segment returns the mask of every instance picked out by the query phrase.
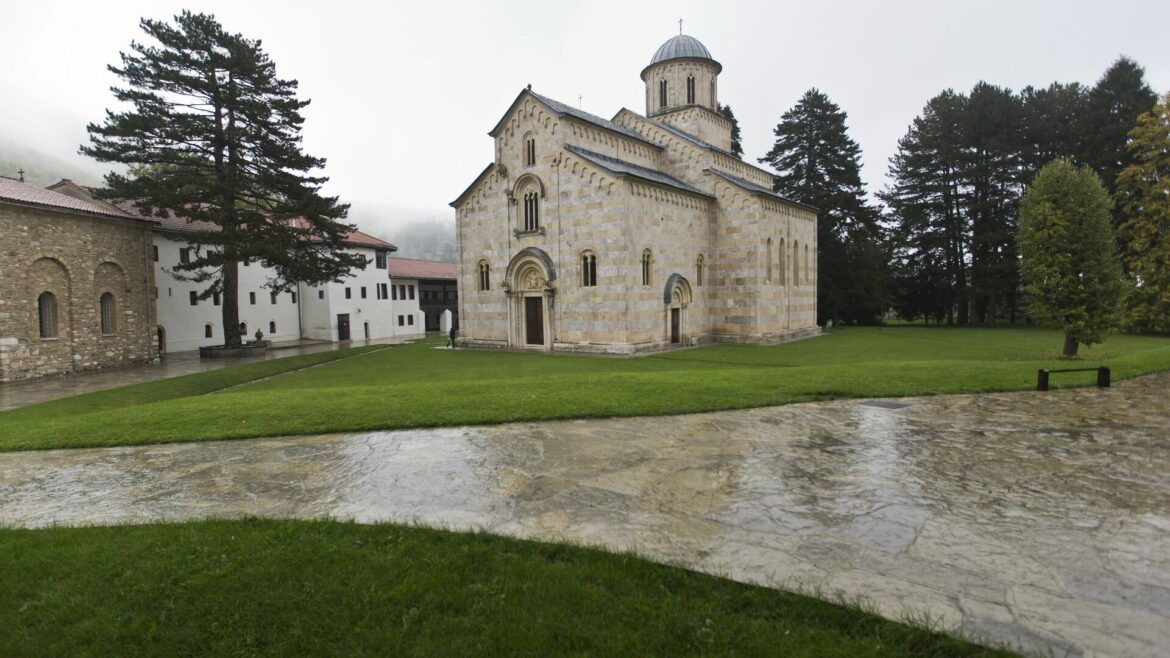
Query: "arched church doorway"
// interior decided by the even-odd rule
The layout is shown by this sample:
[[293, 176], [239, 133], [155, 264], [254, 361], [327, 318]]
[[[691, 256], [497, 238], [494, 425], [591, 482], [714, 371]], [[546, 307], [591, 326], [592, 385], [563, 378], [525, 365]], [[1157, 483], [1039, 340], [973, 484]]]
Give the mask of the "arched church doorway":
[[664, 290], [664, 302], [666, 314], [666, 337], [669, 344], [680, 346], [686, 344], [688, 332], [687, 325], [687, 309], [692, 299], [692, 292], [688, 281], [678, 273], [674, 273], [668, 278]]
[[536, 248], [528, 248], [518, 253], [512, 260], [507, 271], [505, 291], [510, 299], [509, 306], [510, 325], [509, 330], [509, 345], [529, 349], [550, 349], [553, 342], [552, 311], [554, 291], [552, 282], [555, 278], [555, 269], [546, 253]]

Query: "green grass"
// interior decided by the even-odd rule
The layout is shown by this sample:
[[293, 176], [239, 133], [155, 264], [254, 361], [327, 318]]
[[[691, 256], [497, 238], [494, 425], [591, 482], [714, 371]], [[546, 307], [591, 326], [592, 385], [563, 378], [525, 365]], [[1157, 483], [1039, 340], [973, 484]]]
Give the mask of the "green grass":
[[[117, 445], [552, 419], [666, 414], [750, 407], [846, 397], [889, 397], [945, 393], [1019, 390], [1033, 388], [1037, 368], [1111, 366], [1116, 379], [1170, 369], [1170, 338], [1115, 335], [1071, 363], [1058, 357], [1062, 341], [1058, 332], [1035, 329], [955, 329], [902, 326], [891, 328], [846, 328], [821, 337], [775, 346], [720, 345], [630, 359], [463, 350], [432, 349], [443, 341], [428, 341], [396, 347], [210, 395], [192, 383], [173, 380], [56, 401], [0, 413], [0, 450]], [[1091, 372], [1053, 377], [1055, 386], [1087, 385], [1096, 380]], [[212, 373], [224, 378], [253, 376], [228, 370]]]
[[233, 655], [584, 655], [988, 656], [1009, 654], [977, 647], [954, 638], [886, 621], [860, 610], [655, 564], [628, 554], [402, 526], [251, 519], [142, 526], [0, 530], [0, 655], [36, 656]]

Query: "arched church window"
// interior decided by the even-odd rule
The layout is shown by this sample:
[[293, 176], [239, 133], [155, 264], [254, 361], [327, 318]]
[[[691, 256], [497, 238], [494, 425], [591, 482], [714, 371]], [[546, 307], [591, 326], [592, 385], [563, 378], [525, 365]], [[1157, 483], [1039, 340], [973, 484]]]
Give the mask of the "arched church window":
[[807, 244], [804, 247], [804, 283], [811, 283], [811, 270], [809, 262], [809, 248]]
[[711, 108], [717, 110], [717, 106], [715, 92], [715, 82], [713, 78], [710, 83], [710, 102]]
[[799, 277], [800, 273], [800, 261], [799, 242], [794, 239], [793, 246], [793, 260], [792, 258], [793, 285], [799, 285], [800, 281]]
[[786, 285], [787, 281], [786, 270], [786, 248], [785, 239], [781, 237], [779, 244], [778, 256], [779, 260], [779, 283], [782, 285]]
[[539, 191], [532, 189], [523, 194], [524, 205], [523, 216], [524, 226], [523, 230], [526, 232], [531, 232], [539, 230], [540, 226], [540, 208]]
[[535, 138], [531, 136], [527, 136], [524, 143], [525, 153], [525, 166], [532, 166], [536, 164], [536, 157]]
[[687, 103], [692, 105], [695, 101], [695, 85], [696, 87], [695, 79], [693, 75], [688, 75], [687, 80]]
[[478, 287], [479, 291], [486, 291], [490, 290], [490, 266], [486, 261], [481, 260], [478, 267], [479, 278]]
[[113, 294], [106, 292], [101, 295], [99, 302], [101, 334], [114, 334], [116, 331], [115, 298]]
[[588, 287], [592, 287], [597, 285], [597, 272], [596, 255], [589, 251], [582, 253], [582, 285]]
[[666, 80], [662, 78], [659, 85], [659, 105], [661, 109], [667, 107], [667, 94], [668, 84]]
[[773, 275], [772, 249], [773, 243], [770, 237], [766, 241], [766, 247], [764, 252], [766, 263], [766, 281], [771, 282]]
[[642, 254], [641, 262], [642, 282], [643, 285], [647, 286], [651, 285], [652, 259], [652, 253], [650, 249], [645, 249]]
[[699, 254], [696, 261], [696, 283], [699, 287], [703, 285], [704, 268], [705, 263], [703, 254]]
[[55, 295], [48, 291], [41, 293], [38, 297], [38, 307], [39, 333], [41, 338], [54, 338], [58, 336], [57, 317], [57, 305]]

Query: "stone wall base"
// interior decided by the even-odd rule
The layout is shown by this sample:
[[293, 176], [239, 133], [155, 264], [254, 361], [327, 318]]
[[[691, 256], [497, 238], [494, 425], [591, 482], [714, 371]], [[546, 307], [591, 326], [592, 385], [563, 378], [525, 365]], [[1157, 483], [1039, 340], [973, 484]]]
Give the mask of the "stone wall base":
[[689, 337], [684, 344], [673, 344], [666, 341], [655, 341], [643, 343], [587, 343], [555, 342], [550, 351], [539, 347], [508, 347], [506, 340], [465, 337], [456, 338], [456, 346], [462, 348], [491, 349], [539, 352], [543, 351], [625, 356], [635, 356], [718, 343], [739, 344], [772, 345], [820, 335], [821, 331], [819, 325], [807, 328], [756, 335], [730, 334], [706, 334]]

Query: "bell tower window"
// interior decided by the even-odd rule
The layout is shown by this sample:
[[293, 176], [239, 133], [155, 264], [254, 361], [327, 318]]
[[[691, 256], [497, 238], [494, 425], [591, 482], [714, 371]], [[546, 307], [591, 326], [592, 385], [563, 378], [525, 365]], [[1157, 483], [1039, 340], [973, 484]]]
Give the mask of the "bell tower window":
[[695, 79], [693, 75], [688, 75], [687, 80], [687, 103], [691, 104], [695, 103]]

